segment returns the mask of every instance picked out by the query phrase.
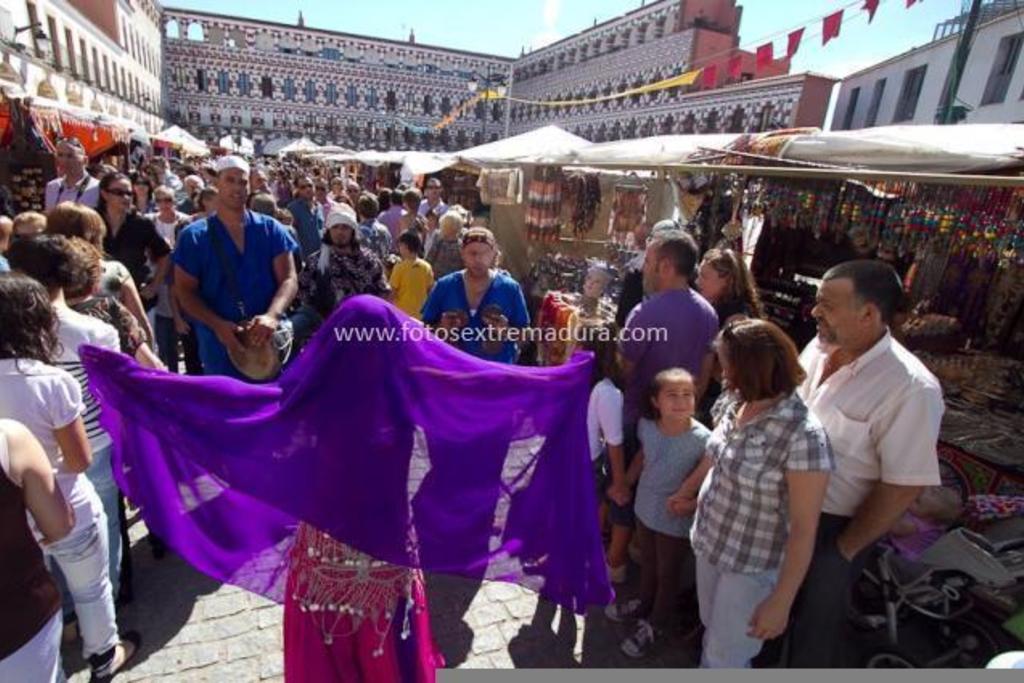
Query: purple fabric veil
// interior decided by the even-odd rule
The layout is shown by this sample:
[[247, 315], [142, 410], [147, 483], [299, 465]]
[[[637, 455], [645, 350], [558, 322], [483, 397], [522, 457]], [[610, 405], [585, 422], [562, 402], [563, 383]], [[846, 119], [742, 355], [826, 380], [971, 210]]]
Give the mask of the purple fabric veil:
[[538, 369], [501, 365], [476, 359], [424, 334], [426, 328], [381, 299], [359, 295], [344, 302], [275, 384], [251, 385], [223, 377], [187, 377], [141, 368], [128, 356], [91, 347], [80, 350], [93, 391], [103, 407], [102, 421], [114, 440], [114, 475], [153, 531], [202, 572], [281, 601], [293, 533], [302, 520], [379, 559], [424, 570], [519, 583], [576, 612], [612, 600], [600, 540], [586, 431], [590, 356], [579, 353], [563, 367]]

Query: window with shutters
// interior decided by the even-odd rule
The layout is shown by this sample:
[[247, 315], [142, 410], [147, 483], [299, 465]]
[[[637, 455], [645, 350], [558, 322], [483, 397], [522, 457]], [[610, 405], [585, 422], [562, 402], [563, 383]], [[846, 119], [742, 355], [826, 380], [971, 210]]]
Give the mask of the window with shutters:
[[851, 129], [861, 90], [861, 87], [856, 87], [851, 91], [849, 100], [847, 105], [842, 124], [842, 129], [847, 130]]
[[912, 120], [915, 115], [917, 105], [926, 75], [927, 65], [921, 66], [907, 71], [904, 77], [902, 87], [893, 121], [894, 123]]
[[887, 78], [882, 78], [875, 82], [872, 94], [872, 99], [867, 114], [865, 122], [865, 127], [871, 127], [876, 125], [878, 114], [881, 104], [887, 82]]
[[1002, 103], [1005, 99], [1024, 41], [1024, 32], [1003, 37], [1000, 41], [997, 51], [980, 105]]

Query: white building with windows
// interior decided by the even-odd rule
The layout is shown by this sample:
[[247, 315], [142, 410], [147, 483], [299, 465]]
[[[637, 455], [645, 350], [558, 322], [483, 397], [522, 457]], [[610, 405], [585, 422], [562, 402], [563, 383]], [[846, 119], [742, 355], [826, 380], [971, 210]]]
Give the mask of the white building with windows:
[[0, 0], [0, 84], [37, 96], [131, 121], [154, 133], [164, 127], [162, 87], [162, 38], [161, 7], [156, 0]]
[[[894, 124], [933, 124], [943, 96], [957, 43], [964, 21], [962, 16], [941, 24], [936, 31], [936, 40], [848, 76], [841, 84], [831, 125], [832, 130], [846, 130]], [[954, 104], [964, 108], [967, 123], [1024, 123], [1024, 73], [1020, 57], [1024, 36], [1024, 3], [1017, 9], [1016, 4], [997, 1], [985, 5], [972, 44]]]

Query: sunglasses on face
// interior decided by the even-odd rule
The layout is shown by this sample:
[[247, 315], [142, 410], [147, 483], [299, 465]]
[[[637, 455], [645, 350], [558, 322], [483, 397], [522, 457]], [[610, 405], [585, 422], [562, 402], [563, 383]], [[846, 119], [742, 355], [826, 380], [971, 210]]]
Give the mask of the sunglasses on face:
[[156, 201], [159, 203], [171, 203], [173, 202], [173, 198], [168, 198], [164, 197], [166, 198], [158, 198]]
[[309, 189], [310, 189], [314, 186], [310, 185], [300, 185], [298, 186], [300, 190]]
[[131, 197], [133, 193], [131, 190], [117, 189], [114, 189], [105, 191], [109, 194], [125, 198], [127, 197]]

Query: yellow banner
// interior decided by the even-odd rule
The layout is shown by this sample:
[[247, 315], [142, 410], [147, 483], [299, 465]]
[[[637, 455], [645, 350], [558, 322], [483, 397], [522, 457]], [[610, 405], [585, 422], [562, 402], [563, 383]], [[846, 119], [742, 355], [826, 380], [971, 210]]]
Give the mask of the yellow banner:
[[692, 85], [701, 74], [701, 69], [696, 69], [656, 82], [603, 96], [592, 98], [572, 100], [549, 100], [537, 101], [499, 95], [495, 90], [484, 90], [457, 107], [433, 127], [437, 130], [443, 129], [452, 123], [478, 101], [506, 100], [522, 104], [551, 107], [578, 106], [593, 104], [625, 97], [664, 90], [671, 88]]

